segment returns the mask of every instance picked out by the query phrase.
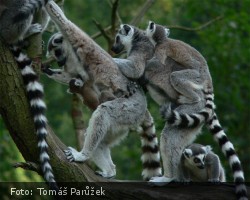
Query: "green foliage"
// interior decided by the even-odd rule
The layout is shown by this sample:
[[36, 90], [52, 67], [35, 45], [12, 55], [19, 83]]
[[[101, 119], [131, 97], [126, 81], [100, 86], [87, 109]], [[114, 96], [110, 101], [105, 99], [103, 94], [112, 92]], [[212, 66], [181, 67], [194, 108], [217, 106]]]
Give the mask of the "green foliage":
[[[217, 0], [209, 1], [187, 0], [157, 0], [146, 14], [139, 25], [143, 29], [147, 27], [148, 20], [153, 20], [158, 23], [167, 25], [179, 25], [189, 27], [197, 27], [219, 16], [224, 16], [222, 19], [199, 31], [193, 32], [176, 29], [172, 29], [170, 36], [173, 38], [182, 40], [190, 44], [199, 50], [204, 56], [209, 64], [214, 84], [216, 105], [219, 118], [229, 137], [234, 144], [241, 160], [245, 171], [246, 179], [250, 182], [250, 161], [248, 153], [250, 153], [250, 147], [248, 143], [250, 139], [249, 115], [250, 111], [248, 103], [250, 99], [250, 83], [249, 79], [250, 75], [249, 69], [250, 57], [250, 42], [249, 38], [250, 34], [249, 11], [250, 0]], [[45, 86], [46, 97], [46, 101], [48, 105], [48, 119], [56, 134], [63, 140], [66, 145], [77, 146], [70, 113], [71, 105], [71, 95], [66, 93], [67, 87], [54, 82], [43, 76], [42, 80]], [[109, 25], [111, 20], [111, 9], [107, 1], [95, 0], [83, 1], [79, 0], [71, 1], [67, 0], [65, 3], [64, 9], [66, 14], [71, 20], [82, 28], [91, 35], [97, 32], [98, 30], [92, 21], [93, 18], [100, 22], [104, 28]], [[142, 168], [140, 160], [140, 139], [137, 133], [131, 133], [119, 146], [115, 147], [112, 151], [113, 160], [117, 167], [117, 179], [140, 179], [141, 170]], [[22, 158], [3, 125], [0, 120], [0, 156], [2, 159], [0, 165], [0, 180], [16, 181], [31, 180], [39, 180], [31, 172], [28, 176], [25, 171], [13, 169], [11, 163], [22, 161]], [[129, 23], [139, 10], [145, 0], [121, 0], [119, 6], [119, 13], [124, 23]], [[227, 172], [228, 180], [232, 180], [231, 171], [228, 167], [228, 163], [215, 142], [204, 127], [204, 133], [198, 138], [197, 142], [204, 144], [210, 144], [214, 147], [214, 151], [220, 155]], [[159, 108], [148, 96], [148, 102], [149, 108], [154, 117], [158, 136], [165, 125], [159, 114]], [[84, 108], [84, 117], [86, 126], [91, 113], [88, 109]], [[96, 41], [106, 50], [106, 42], [102, 37]], [[45, 40], [47, 40], [49, 35], [45, 34]]]

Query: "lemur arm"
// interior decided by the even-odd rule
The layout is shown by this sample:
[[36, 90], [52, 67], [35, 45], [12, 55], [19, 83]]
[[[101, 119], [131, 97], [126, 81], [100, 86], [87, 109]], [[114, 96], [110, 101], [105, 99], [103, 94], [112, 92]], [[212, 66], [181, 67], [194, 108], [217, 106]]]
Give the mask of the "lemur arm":
[[42, 71], [50, 78], [60, 83], [68, 85], [70, 81], [73, 77], [69, 74], [67, 73], [62, 69], [57, 69], [47, 68], [43, 68]]
[[220, 164], [219, 157], [215, 154], [213, 153], [209, 153], [206, 157], [206, 161], [208, 176], [208, 181], [211, 182], [219, 182], [220, 178], [219, 180], [220, 174]]
[[113, 58], [114, 62], [115, 62], [122, 73], [123, 75], [129, 78], [136, 79], [141, 78], [139, 77], [143, 74], [141, 74], [136, 70], [135, 66], [131, 60], [125, 59]]

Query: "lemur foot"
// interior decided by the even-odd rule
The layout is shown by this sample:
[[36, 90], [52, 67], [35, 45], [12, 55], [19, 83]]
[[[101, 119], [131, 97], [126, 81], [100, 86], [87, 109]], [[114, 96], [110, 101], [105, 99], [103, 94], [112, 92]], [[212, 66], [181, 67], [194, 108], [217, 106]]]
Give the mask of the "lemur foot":
[[208, 182], [215, 184], [220, 184], [221, 183], [219, 179], [208, 179]]
[[90, 158], [81, 152], [78, 152], [78, 151], [71, 147], [68, 147], [68, 149], [64, 150], [64, 152], [67, 158], [70, 162], [83, 162], [89, 159]]
[[161, 177], [153, 177], [149, 180], [149, 184], [151, 185], [158, 186], [163, 186], [173, 181], [174, 179], [175, 178], [170, 178], [163, 176]]
[[182, 183], [184, 185], [188, 185], [192, 182], [191, 181], [190, 179], [183, 179], [178, 182]]
[[116, 173], [111, 173], [99, 171], [95, 171], [95, 175], [96, 174], [105, 178], [110, 179], [111, 179], [115, 177]]

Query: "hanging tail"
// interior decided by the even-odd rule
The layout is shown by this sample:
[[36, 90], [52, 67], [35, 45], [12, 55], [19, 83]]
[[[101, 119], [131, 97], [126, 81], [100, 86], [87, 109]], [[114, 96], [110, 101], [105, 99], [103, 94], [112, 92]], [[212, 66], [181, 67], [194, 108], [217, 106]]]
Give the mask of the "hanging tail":
[[242, 200], [247, 200], [247, 191], [244, 181], [245, 183], [244, 174], [242, 168], [241, 163], [236, 153], [233, 145], [229, 140], [226, 134], [222, 128], [217, 117], [215, 113], [214, 113], [212, 117], [208, 122], [208, 128], [212, 134], [215, 140], [220, 146], [224, 155], [226, 156], [229, 162], [230, 168], [232, 169], [234, 180], [236, 187], [236, 193], [237, 199]]
[[30, 105], [31, 113], [33, 117], [35, 127], [38, 140], [38, 146], [40, 153], [40, 161], [42, 170], [44, 175], [44, 179], [51, 185], [56, 186], [52, 168], [50, 164], [50, 158], [48, 154], [48, 145], [46, 139], [48, 132], [46, 127], [47, 123], [47, 119], [45, 115], [46, 106], [43, 100], [44, 93], [43, 91], [43, 87], [38, 81], [38, 77], [34, 71], [32, 67], [32, 62], [30, 58], [25, 54], [21, 52], [21, 48], [15, 46], [11, 48], [20, 69], [23, 79], [24, 83], [26, 87], [27, 97]]
[[158, 140], [157, 138], [153, 119], [148, 110], [142, 125], [141, 141], [142, 145], [142, 154], [141, 158], [143, 166], [143, 168], [142, 175], [144, 180], [148, 180], [153, 177], [160, 176], [162, 175], [162, 172], [160, 164], [160, 155], [159, 151]]
[[215, 109], [214, 100], [214, 94], [212, 93], [208, 93], [204, 92], [205, 96], [205, 102], [206, 100], [205, 107], [205, 108], [199, 112], [191, 114], [187, 114], [179, 113], [179, 112], [172, 109], [171, 106], [162, 106], [160, 111], [163, 117], [167, 122], [170, 126], [173, 126], [181, 128], [194, 128], [201, 125], [201, 124], [205, 122], [212, 117], [214, 109]]

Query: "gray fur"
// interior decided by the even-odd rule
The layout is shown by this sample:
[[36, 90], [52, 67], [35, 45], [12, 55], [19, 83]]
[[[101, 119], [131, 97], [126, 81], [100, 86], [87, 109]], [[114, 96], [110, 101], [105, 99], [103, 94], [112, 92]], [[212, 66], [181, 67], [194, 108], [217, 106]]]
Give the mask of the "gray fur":
[[49, 20], [45, 11], [43, 11], [43, 16], [47, 16], [43, 18], [43, 26], [39, 24], [32, 24], [33, 18], [34, 13], [41, 8], [41, 6], [45, 4], [46, 0], [31, 1], [27, 0], [1, 0], [0, 11], [0, 36], [3, 40], [3, 41], [8, 43], [9, 44], [13, 44], [28, 37], [33, 34], [42, 32], [46, 27], [47, 24]]
[[[146, 109], [147, 106], [144, 94], [139, 88], [127, 98], [125, 96], [129, 91], [128, 87], [131, 82], [121, 73], [111, 56], [107, 53], [88, 36], [88, 35], [67, 19], [59, 7], [52, 1], [47, 4], [46, 8], [52, 20], [56, 23], [62, 34], [64, 39], [68, 42], [80, 63], [90, 78], [94, 80], [94, 83], [100, 92], [101, 93], [108, 91], [112, 93], [115, 97], [113, 100], [107, 101], [99, 105], [90, 118], [89, 125], [86, 132], [84, 144], [82, 150], [78, 153], [74, 148], [70, 147], [65, 151], [68, 161], [83, 162], [89, 159], [93, 160], [101, 170], [98, 174], [108, 178], [114, 177], [116, 173], [115, 166], [112, 161], [110, 153], [110, 148], [120, 142], [128, 133], [129, 129], [137, 126], [148, 120]], [[147, 180], [151, 177], [160, 175], [158, 170], [157, 172], [151, 174], [150, 177], [143, 175]], [[146, 134], [154, 134], [150, 130]]]
[[212, 151], [210, 146], [205, 146], [198, 144], [194, 143], [186, 147], [182, 154], [180, 166], [180, 175], [182, 175], [181, 179], [183, 178], [184, 181], [198, 181], [205, 182], [203, 181], [216, 182], [224, 182], [226, 181], [225, 172], [221, 164], [219, 157]]

